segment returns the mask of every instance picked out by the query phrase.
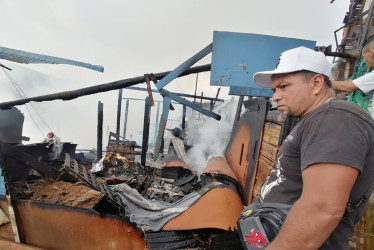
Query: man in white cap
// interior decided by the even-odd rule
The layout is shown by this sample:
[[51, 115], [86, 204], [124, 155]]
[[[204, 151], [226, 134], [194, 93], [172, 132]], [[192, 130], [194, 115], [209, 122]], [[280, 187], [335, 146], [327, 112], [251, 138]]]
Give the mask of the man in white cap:
[[283, 142], [277, 156], [276, 165], [269, 175], [270, 179], [278, 179], [277, 184], [264, 182], [257, 199], [263, 202], [274, 202], [293, 205], [278, 235], [266, 249], [274, 249], [278, 250], [287, 249], [349, 249], [348, 238], [352, 236], [354, 231], [354, 224], [358, 222], [362, 215], [366, 204], [366, 198], [373, 191], [374, 172], [374, 122], [368, 113], [356, 105], [342, 100], [333, 99], [330, 91], [331, 85], [329, 78], [331, 65], [322, 53], [303, 47], [299, 47], [282, 53], [276, 69], [269, 71], [259, 72], [254, 75], [254, 83], [261, 87], [270, 88], [274, 91], [272, 100], [277, 103], [278, 110], [285, 116], [300, 117], [299, 121]]

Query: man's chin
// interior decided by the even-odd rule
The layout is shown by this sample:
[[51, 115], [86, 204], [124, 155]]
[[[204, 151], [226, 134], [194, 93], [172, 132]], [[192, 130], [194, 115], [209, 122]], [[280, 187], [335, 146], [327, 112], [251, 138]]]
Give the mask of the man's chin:
[[281, 111], [282, 118], [285, 119], [292, 118], [294, 117], [294, 113], [289, 110], [284, 110], [286, 111]]

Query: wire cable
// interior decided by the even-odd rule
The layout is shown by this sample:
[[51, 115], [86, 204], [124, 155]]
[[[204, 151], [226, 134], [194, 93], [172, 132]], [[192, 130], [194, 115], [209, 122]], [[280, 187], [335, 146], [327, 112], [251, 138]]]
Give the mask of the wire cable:
[[[19, 91], [17, 91], [19, 94], [21, 91], [22, 95], [20, 94], [21, 98], [26, 98], [27, 98], [26, 94], [25, 94], [15, 81], [10, 75], [8, 72], [3, 69], [3, 70], [8, 77], [11, 81], [17, 90], [18, 87]], [[33, 105], [30, 103], [31, 106], [39, 117], [50, 131], [52, 131], [52, 130], [47, 123]], [[23, 97], [22, 96], [23, 94]]]
[[[5, 74], [8, 78], [12, 84], [15, 88], [17, 92], [22, 99], [27, 98], [27, 97], [25, 94], [16, 82], [4, 68], [2, 68]], [[42, 131], [36, 122], [30, 110], [26, 104], [25, 106], [29, 114], [35, 125], [44, 137], [45, 137], [45, 133], [42, 132]], [[35, 112], [50, 131], [52, 131], [52, 130], [33, 105], [30, 103], [29, 105], [32, 107]]]

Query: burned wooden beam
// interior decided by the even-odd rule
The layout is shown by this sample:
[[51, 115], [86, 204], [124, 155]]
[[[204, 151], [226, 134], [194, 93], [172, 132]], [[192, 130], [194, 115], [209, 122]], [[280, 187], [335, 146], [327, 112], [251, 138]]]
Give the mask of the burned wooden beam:
[[[117, 81], [93, 86], [70, 91], [65, 91], [52, 94], [45, 95], [28, 98], [12, 101], [0, 103], [0, 109], [8, 109], [14, 106], [25, 104], [33, 101], [37, 102], [57, 100], [59, 99], [64, 100], [71, 100], [83, 96], [124, 88], [145, 82], [145, 76], [140, 76], [142, 77], [137, 77], [125, 79]], [[193, 67], [185, 71], [178, 76], [179, 77], [199, 72], [210, 71], [212, 65], [209, 64], [200, 66]], [[161, 79], [172, 72], [170, 71], [166, 72], [153, 74], [156, 79]]]
[[100, 160], [102, 157], [102, 148], [103, 130], [103, 103], [99, 101], [98, 104], [98, 117], [97, 134], [97, 160]]

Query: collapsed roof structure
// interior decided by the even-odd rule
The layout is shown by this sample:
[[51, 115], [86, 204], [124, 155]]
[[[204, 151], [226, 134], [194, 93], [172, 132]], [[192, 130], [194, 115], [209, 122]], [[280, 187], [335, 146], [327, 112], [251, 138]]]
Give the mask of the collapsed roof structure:
[[[241, 249], [239, 236], [236, 231], [236, 221], [244, 205], [249, 204], [256, 195], [262, 183], [272, 168], [280, 145], [298, 120], [292, 119], [282, 120], [278, 112], [273, 110], [269, 99], [271, 92], [256, 87], [250, 79], [252, 74], [275, 65], [280, 52], [289, 48], [302, 45], [313, 49], [316, 45], [314, 41], [250, 34], [215, 32], [213, 43], [209, 45], [172, 71], [123, 80], [69, 92], [65, 92], [14, 101], [0, 104], [0, 108], [7, 108], [32, 101], [69, 100], [84, 95], [128, 87], [141, 82], [153, 83], [164, 98], [156, 144], [152, 153], [148, 150], [149, 121], [152, 99], [151, 90], [145, 103], [143, 143], [140, 147], [134, 142], [120, 136], [118, 131], [112, 133], [104, 155], [100, 151], [94, 165], [75, 158], [75, 144], [63, 142], [47, 142], [28, 145], [21, 144], [22, 130], [18, 132], [17, 140], [10, 138], [1, 142], [0, 159], [1, 172], [0, 185], [0, 246], [10, 246], [16, 242], [30, 246], [48, 249], [176, 249], [192, 247], [204, 249]], [[240, 96], [231, 134], [222, 156], [211, 156], [207, 162], [200, 162], [204, 170], [200, 173], [190, 167], [184, 156], [191, 146], [186, 143], [184, 132], [176, 129], [172, 133], [167, 153], [162, 152], [167, 119], [172, 100], [208, 116], [218, 120], [222, 117], [212, 108], [207, 109], [185, 99], [182, 93], [171, 93], [163, 88], [175, 78], [187, 74], [211, 70], [211, 85], [230, 87], [230, 94]], [[212, 51], [212, 64], [189, 68], [195, 63]], [[267, 52], [267, 61], [253, 63], [253, 58]], [[339, 50], [345, 58], [356, 58]], [[243, 96], [260, 97], [245, 101]], [[218, 97], [207, 99], [212, 102], [218, 101]], [[365, 237], [365, 245], [370, 241]], [[357, 247], [359, 241], [353, 240]], [[18, 122], [22, 127], [23, 119]], [[184, 117], [181, 122], [183, 127]]]

